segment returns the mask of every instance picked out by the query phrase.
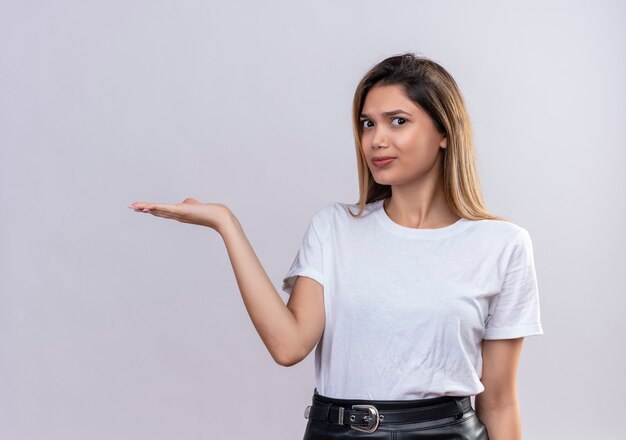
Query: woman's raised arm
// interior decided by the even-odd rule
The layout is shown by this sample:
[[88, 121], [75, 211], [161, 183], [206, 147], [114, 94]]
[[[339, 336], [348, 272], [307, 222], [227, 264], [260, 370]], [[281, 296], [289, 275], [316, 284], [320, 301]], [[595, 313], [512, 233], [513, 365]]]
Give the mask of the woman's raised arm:
[[286, 305], [275, 288], [254, 251], [238, 220], [228, 207], [222, 204], [204, 204], [188, 197], [180, 204], [161, 204], [142, 202], [133, 202], [128, 206], [136, 211], [150, 213], [156, 216], [209, 227], [217, 231], [223, 238], [244, 304], [258, 333], [273, 358], [278, 364], [286, 366], [292, 365], [294, 359], [302, 352], [297, 322], [293, 313]]

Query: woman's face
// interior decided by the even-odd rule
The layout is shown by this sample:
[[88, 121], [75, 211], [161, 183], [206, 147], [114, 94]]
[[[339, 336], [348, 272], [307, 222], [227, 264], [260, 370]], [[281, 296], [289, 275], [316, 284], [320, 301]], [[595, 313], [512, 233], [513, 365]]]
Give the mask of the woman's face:
[[[409, 183], [422, 182], [425, 177], [440, 172], [441, 147], [446, 147], [446, 137], [437, 131], [431, 118], [423, 109], [412, 102], [404, 93], [401, 87], [396, 85], [374, 86], [366, 96], [360, 120], [361, 128], [361, 143], [364, 155], [374, 179], [378, 184], [398, 186]], [[380, 167], [375, 165], [374, 158], [383, 156], [394, 157], [389, 163]]]

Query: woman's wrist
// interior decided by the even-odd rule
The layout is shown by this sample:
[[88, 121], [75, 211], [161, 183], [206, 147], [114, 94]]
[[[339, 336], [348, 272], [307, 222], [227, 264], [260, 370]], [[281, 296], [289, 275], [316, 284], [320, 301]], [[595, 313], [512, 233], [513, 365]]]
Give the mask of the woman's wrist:
[[225, 205], [224, 206], [223, 212], [219, 220], [215, 229], [222, 237], [230, 231], [235, 228], [240, 227], [240, 223], [234, 213]]

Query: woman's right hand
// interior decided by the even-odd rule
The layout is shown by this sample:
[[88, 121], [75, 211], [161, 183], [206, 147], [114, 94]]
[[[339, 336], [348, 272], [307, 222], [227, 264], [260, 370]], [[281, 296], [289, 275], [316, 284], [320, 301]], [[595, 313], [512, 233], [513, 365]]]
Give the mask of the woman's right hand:
[[219, 228], [228, 220], [231, 213], [228, 207], [222, 204], [201, 203], [195, 199], [191, 198], [186, 198], [183, 202], [175, 204], [162, 204], [143, 202], [139, 201], [128, 204], [129, 208], [133, 209], [137, 212], [143, 212], [150, 213], [156, 216], [165, 218], [174, 219], [180, 222], [187, 223], [196, 224], [209, 227], [219, 232]]

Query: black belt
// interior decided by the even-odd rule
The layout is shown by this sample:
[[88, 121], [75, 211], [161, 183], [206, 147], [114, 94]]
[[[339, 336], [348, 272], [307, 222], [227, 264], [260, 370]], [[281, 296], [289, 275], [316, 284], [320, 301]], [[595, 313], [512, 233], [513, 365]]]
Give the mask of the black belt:
[[305, 411], [305, 418], [309, 419], [333, 422], [342, 425], [349, 425], [355, 430], [367, 432], [374, 432], [380, 424], [418, 422], [438, 419], [449, 417], [462, 418], [466, 410], [471, 408], [470, 396], [460, 397], [448, 396], [452, 399], [446, 402], [428, 406], [398, 409], [378, 409], [375, 405], [365, 404], [357, 404], [346, 407], [333, 403], [320, 402], [313, 399], [313, 404], [308, 406]]

